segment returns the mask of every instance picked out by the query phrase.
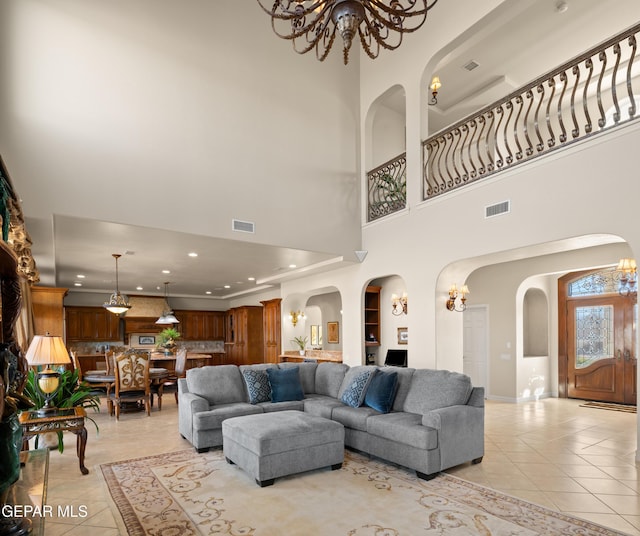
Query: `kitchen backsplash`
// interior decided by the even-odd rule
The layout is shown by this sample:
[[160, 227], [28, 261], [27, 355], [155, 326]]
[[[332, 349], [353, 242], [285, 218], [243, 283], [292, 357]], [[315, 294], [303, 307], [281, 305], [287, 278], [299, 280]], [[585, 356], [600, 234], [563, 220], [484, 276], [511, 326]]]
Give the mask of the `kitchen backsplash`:
[[[70, 349], [74, 350], [77, 354], [84, 355], [96, 353], [103, 353], [107, 351], [113, 351], [117, 353], [126, 350], [128, 347], [121, 344], [115, 344], [112, 342], [98, 342], [94, 343], [75, 343]], [[188, 351], [199, 353], [225, 353], [224, 341], [189, 341], [182, 343], [178, 342], [178, 347], [186, 347]]]

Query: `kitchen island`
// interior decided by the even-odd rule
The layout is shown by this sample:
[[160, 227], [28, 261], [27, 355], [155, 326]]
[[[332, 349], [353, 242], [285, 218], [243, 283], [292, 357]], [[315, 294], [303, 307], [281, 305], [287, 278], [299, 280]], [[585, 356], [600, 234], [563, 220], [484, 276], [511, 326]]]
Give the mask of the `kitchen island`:
[[319, 363], [323, 362], [342, 363], [342, 351], [307, 350], [305, 355], [300, 355], [298, 351], [287, 351], [279, 356], [281, 362], [292, 362], [315, 361]]

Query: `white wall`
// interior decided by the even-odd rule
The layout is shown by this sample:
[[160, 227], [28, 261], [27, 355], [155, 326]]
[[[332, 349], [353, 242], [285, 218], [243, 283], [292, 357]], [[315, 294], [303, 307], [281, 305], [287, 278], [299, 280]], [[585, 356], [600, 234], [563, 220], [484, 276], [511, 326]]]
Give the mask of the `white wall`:
[[[305, 249], [312, 235], [316, 250], [354, 258], [353, 251], [360, 248], [359, 203], [357, 53], [345, 68], [338, 53], [320, 64], [312, 54], [301, 56], [273, 33], [269, 18], [258, 5], [234, 0], [140, 0], [56, 0], [7, 0], [0, 2], [0, 151], [20, 193], [29, 228], [52, 232], [52, 213], [81, 217]], [[231, 218], [256, 222], [256, 233], [247, 238], [231, 231]], [[54, 258], [50, 240], [34, 244], [35, 257]], [[53, 277], [53, 266], [38, 264], [44, 277]], [[317, 221], [322, 221], [322, 233], [317, 232]]]

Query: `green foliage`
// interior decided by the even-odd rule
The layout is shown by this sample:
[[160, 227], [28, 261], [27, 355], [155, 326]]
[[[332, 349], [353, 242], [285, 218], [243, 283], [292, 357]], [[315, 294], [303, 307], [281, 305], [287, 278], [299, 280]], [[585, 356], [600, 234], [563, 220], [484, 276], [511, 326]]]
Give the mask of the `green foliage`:
[[291, 340], [291, 342], [298, 346], [300, 350], [305, 350], [308, 341], [308, 337], [304, 336], [305, 337], [299, 336]]
[[170, 328], [166, 328], [160, 332], [159, 337], [159, 341], [157, 344], [158, 347], [169, 348], [175, 346], [175, 342], [182, 336], [175, 328], [171, 327]]
[[[67, 408], [76, 407], [93, 408], [95, 412], [100, 412], [100, 400], [98, 396], [92, 393], [91, 386], [83, 382], [79, 382], [77, 369], [73, 371], [65, 370], [60, 373], [59, 382], [59, 386], [52, 399], [51, 403], [58, 408]], [[37, 373], [29, 369], [26, 383], [24, 387], [24, 395], [33, 401], [35, 410], [43, 407], [45, 403], [45, 397], [38, 386], [38, 382]], [[63, 438], [63, 432], [57, 432], [58, 438], [58, 450], [62, 453], [64, 449]], [[96, 431], [100, 431], [96, 421], [87, 415], [86, 418], [92, 421], [96, 427]]]

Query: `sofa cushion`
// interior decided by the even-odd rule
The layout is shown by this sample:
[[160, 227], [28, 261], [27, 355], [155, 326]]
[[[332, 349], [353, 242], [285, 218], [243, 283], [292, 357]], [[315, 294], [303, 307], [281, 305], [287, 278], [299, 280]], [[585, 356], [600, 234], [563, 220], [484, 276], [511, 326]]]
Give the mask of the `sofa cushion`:
[[211, 430], [220, 429], [222, 425], [222, 421], [231, 417], [241, 416], [262, 413], [262, 409], [258, 406], [252, 405], [245, 402], [239, 402], [241, 403], [224, 404], [217, 406], [211, 410], [193, 414], [193, 426], [194, 430]]
[[236, 365], [220, 365], [218, 366], [208, 366], [189, 369], [186, 373], [187, 385], [190, 392], [206, 399], [210, 405], [226, 404], [238, 402], [246, 402], [245, 396], [244, 385], [239, 369]]
[[316, 371], [318, 364], [317, 362], [303, 362], [299, 363], [286, 362], [278, 364], [278, 368], [287, 368], [298, 367], [300, 380], [303, 390], [305, 394], [315, 393], [315, 381]]
[[280, 402], [302, 400], [304, 399], [304, 394], [300, 380], [298, 366], [287, 368], [271, 368], [267, 370], [269, 381], [271, 386], [272, 396], [271, 395], [272, 402]]
[[322, 395], [313, 395], [304, 398], [304, 410], [305, 412], [313, 415], [330, 419], [332, 418], [333, 409], [339, 407], [346, 407], [340, 402], [336, 398]]
[[403, 411], [404, 404], [411, 385], [411, 380], [415, 370], [414, 368], [394, 367], [384, 367], [384, 371], [393, 371], [398, 373], [398, 386], [392, 410], [395, 411]]
[[367, 430], [367, 420], [369, 416], [379, 414], [374, 409], [367, 407], [354, 407], [342, 405], [333, 408], [331, 418], [333, 420], [342, 423], [345, 427], [366, 432]]
[[370, 383], [377, 373], [377, 368], [373, 367], [353, 367], [346, 373], [340, 392], [340, 400], [345, 404], [354, 408], [360, 407], [364, 402], [367, 389]]
[[388, 372], [384, 369], [380, 369], [373, 377], [366, 391], [364, 403], [368, 407], [372, 408], [381, 413], [387, 413], [391, 411], [398, 387], [398, 374], [394, 371]]
[[438, 431], [434, 429], [422, 425], [422, 416], [417, 414], [398, 412], [390, 412], [392, 413], [373, 415], [367, 418], [367, 432], [373, 435], [404, 444], [420, 449], [427, 450], [438, 448]]
[[411, 413], [424, 414], [434, 409], [457, 405], [465, 405], [472, 391], [471, 379], [467, 376], [460, 373], [443, 370], [420, 369], [415, 371], [412, 377], [411, 385], [404, 404], [404, 411]]
[[249, 401], [252, 404], [271, 401], [271, 388], [268, 376], [266, 370], [250, 369], [242, 369], [242, 374], [247, 390]]
[[335, 398], [337, 398], [347, 370], [349, 370], [349, 366], [343, 363], [331, 363], [326, 362], [322, 363], [319, 363], [316, 370], [315, 389], [315, 393]]
[[256, 405], [262, 409], [264, 413], [268, 413], [286, 410], [304, 411], [304, 400], [300, 400], [296, 401], [275, 402], [263, 402]]

